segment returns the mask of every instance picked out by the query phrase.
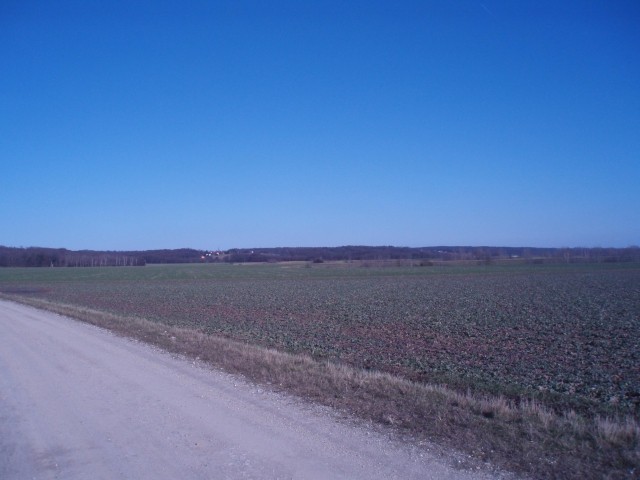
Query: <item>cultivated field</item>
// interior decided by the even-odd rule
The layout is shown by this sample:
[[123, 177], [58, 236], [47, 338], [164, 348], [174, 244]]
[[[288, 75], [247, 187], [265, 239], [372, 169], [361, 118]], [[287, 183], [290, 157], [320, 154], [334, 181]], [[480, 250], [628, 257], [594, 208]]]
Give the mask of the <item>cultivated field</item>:
[[[33, 299], [84, 307], [124, 317], [146, 319], [169, 327], [184, 327], [246, 343], [312, 357], [333, 364], [385, 372], [419, 383], [444, 385], [457, 392], [479, 395], [500, 395], [514, 406], [534, 401], [564, 417], [574, 411], [585, 418], [629, 416], [637, 420], [640, 412], [640, 265], [629, 264], [397, 267], [368, 268], [355, 264], [302, 264], [148, 266], [143, 268], [0, 269], [0, 291], [7, 298]], [[627, 455], [616, 468], [634, 470]], [[637, 437], [632, 436], [631, 448], [637, 457]], [[495, 413], [481, 412], [489, 420]]]
[[636, 412], [640, 404], [640, 268], [627, 266], [613, 268], [600, 265], [488, 267], [340, 268], [335, 266], [267, 265], [182, 265], [139, 268], [0, 270], [0, 290], [6, 293], [24, 295], [130, 316], [136, 316], [171, 325], [192, 328], [294, 353], [307, 353], [314, 357], [397, 374], [409, 379], [486, 389], [511, 395], [554, 393], [544, 398], [576, 407]]

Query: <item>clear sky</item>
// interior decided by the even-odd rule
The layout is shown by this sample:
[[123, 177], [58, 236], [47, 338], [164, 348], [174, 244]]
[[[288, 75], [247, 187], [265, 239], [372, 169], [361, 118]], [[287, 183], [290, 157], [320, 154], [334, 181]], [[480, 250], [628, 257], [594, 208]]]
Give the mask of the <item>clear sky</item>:
[[370, 245], [422, 246], [447, 245], [623, 247], [640, 243], [640, 1], [627, 1], [291, 1], [46, 1], [2, 0], [0, 10], [0, 245], [120, 250], [189, 247], [207, 249], [242, 247]]

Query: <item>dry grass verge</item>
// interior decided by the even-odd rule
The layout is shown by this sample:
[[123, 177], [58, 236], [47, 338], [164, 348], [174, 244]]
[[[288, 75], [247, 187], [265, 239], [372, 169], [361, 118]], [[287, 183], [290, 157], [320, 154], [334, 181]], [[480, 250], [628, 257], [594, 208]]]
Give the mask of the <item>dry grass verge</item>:
[[585, 418], [572, 412], [561, 416], [532, 401], [515, 404], [501, 397], [492, 397], [456, 392], [445, 387], [413, 383], [387, 374], [359, 370], [336, 364], [318, 362], [306, 356], [283, 353], [208, 335], [195, 330], [170, 327], [143, 319], [118, 316], [94, 310], [29, 298], [0, 295], [5, 298], [75, 318], [160, 347], [169, 351], [194, 357], [230, 372], [240, 374], [255, 382], [265, 384], [328, 406], [346, 410], [363, 418], [386, 424], [419, 438], [425, 438], [471, 454], [475, 457], [499, 467], [541, 478], [589, 479], [602, 478], [612, 479], [637, 478], [640, 474], [640, 426], [637, 419]]

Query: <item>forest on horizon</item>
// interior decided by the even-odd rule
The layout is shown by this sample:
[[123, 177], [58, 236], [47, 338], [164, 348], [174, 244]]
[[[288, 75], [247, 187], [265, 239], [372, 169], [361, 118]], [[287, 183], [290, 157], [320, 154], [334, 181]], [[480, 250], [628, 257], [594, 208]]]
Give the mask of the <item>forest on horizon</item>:
[[320, 263], [332, 261], [409, 261], [424, 266], [439, 262], [465, 261], [489, 264], [501, 260], [516, 260], [533, 263], [584, 262], [640, 262], [640, 247], [634, 246], [623, 248], [559, 248], [464, 246], [405, 247], [385, 246], [296, 247], [233, 249], [223, 251], [189, 249], [191, 248], [129, 251], [70, 250], [63, 248], [29, 247], [12, 247], [0, 246], [0, 267], [89, 267], [112, 266], [144, 266], [148, 264], [213, 263], [221, 262], [232, 263], [302, 261]]

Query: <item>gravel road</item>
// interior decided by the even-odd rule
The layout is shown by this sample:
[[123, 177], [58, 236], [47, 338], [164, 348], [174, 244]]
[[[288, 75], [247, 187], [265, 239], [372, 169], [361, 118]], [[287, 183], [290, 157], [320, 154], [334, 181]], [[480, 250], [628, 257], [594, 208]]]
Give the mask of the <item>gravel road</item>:
[[349, 420], [326, 409], [257, 387], [238, 378], [168, 354], [147, 345], [115, 336], [107, 331], [58, 315], [0, 300], [0, 479], [15, 479], [289, 479], [482, 479], [505, 478], [494, 472], [453, 468], [460, 457], [445, 458], [428, 447], [409, 445], [364, 424]]

